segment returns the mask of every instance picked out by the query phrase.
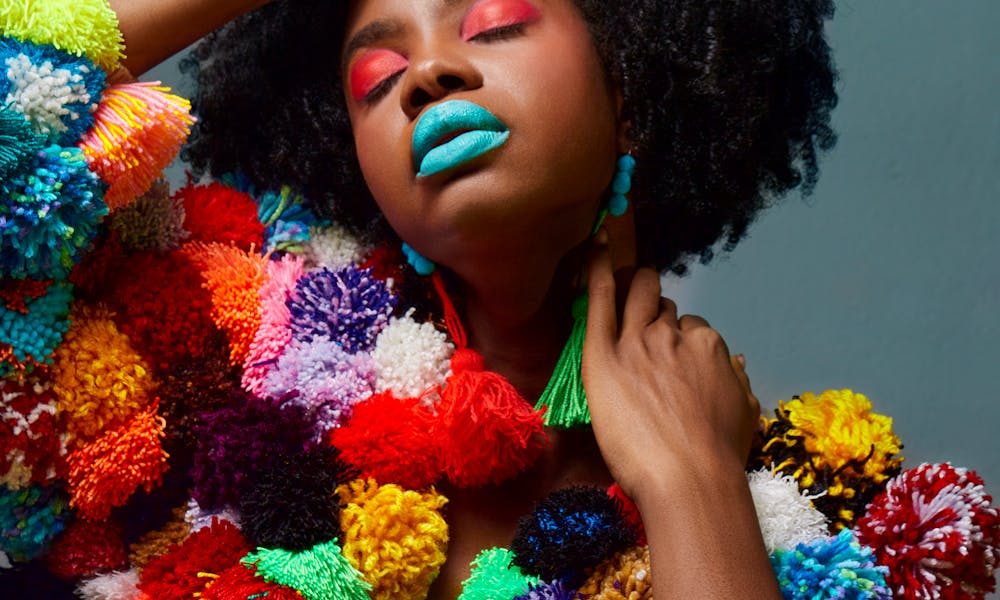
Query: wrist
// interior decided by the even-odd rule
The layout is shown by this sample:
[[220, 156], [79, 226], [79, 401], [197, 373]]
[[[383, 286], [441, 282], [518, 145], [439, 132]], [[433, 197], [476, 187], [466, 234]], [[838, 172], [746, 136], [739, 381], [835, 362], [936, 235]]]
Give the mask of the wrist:
[[653, 510], [681, 502], [700, 502], [711, 496], [720, 501], [725, 498], [744, 499], [750, 495], [743, 461], [724, 455], [707, 453], [697, 456], [674, 456], [655, 467], [632, 489], [632, 497], [641, 512], [645, 514], [644, 505]]

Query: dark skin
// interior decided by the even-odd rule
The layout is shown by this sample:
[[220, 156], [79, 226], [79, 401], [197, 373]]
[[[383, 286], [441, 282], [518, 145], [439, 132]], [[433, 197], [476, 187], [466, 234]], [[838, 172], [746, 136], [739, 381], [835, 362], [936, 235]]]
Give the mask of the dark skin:
[[[666, 581], [657, 598], [781, 598], [760, 535], [743, 470], [759, 410], [739, 360], [732, 360], [723, 339], [701, 317], [677, 316], [673, 302], [662, 298], [657, 272], [635, 266], [635, 230], [630, 214], [607, 221], [593, 244], [588, 240], [620, 154], [628, 150], [627, 124], [620, 119], [623, 98], [604, 73], [583, 19], [570, 0], [532, 0], [540, 16], [512, 35], [468, 39], [461, 34], [474, 0], [360, 0], [353, 3], [344, 43], [376, 21], [382, 33], [344, 57], [347, 99], [361, 167], [375, 199], [400, 237], [447, 271], [473, 348], [483, 354], [488, 367], [506, 376], [525, 397], [533, 400], [543, 389], [567, 334], [570, 303], [586, 278], [591, 298], [583, 368], [594, 432], [551, 433], [552, 444], [535, 467], [501, 486], [476, 490], [446, 490], [451, 536], [448, 560], [431, 593], [431, 598], [456, 598], [474, 555], [485, 547], [509, 545], [518, 518], [551, 491], [573, 483], [618, 484], [637, 502], [647, 528], [654, 581]], [[488, 108], [505, 122], [512, 133], [507, 144], [465, 165], [425, 179], [416, 178], [410, 152], [413, 126], [427, 108], [447, 99], [467, 99]], [[165, 40], [170, 29], [152, 27], [136, 1], [121, 15], [131, 55], [141, 57], [132, 70], [139, 72], [191, 40]], [[375, 100], [353, 98], [347, 78], [359, 54], [371, 49], [392, 51], [406, 60]], [[156, 1], [159, 10], [191, 20], [193, 0]], [[201, 34], [222, 24], [207, 0]], [[248, 0], [234, 12], [251, 8], [259, 2]], [[145, 50], [134, 45], [156, 37]]]

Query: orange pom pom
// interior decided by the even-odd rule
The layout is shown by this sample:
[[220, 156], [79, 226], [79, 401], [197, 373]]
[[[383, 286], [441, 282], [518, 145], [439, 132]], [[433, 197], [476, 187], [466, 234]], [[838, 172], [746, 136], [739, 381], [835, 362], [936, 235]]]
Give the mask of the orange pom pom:
[[435, 428], [435, 436], [442, 441], [442, 458], [444, 470], [451, 482], [460, 487], [472, 487], [498, 483], [516, 475], [534, 462], [547, 443], [541, 414], [525, 401], [507, 379], [497, 373], [482, 371], [483, 358], [474, 351], [464, 348], [456, 351], [451, 362], [453, 374], [448, 378], [437, 407], [439, 415]]
[[112, 508], [124, 504], [137, 487], [142, 486], [149, 493], [160, 481], [167, 468], [167, 454], [162, 450], [161, 440], [164, 434], [165, 421], [156, 414], [155, 403], [127, 422], [74, 451], [69, 456], [68, 490], [71, 496], [70, 505], [78, 510], [82, 517], [101, 521], [108, 517]]
[[103, 198], [111, 211], [124, 206], [148, 191], [155, 180], [160, 177], [164, 168], [170, 164], [187, 138], [194, 120], [190, 114], [190, 103], [185, 99], [167, 93], [169, 88], [160, 86], [158, 82], [138, 82], [112, 85], [105, 90], [94, 115], [95, 123], [80, 141], [79, 146], [86, 156], [89, 166], [109, 187]]
[[211, 293], [212, 305], [211, 315], [218, 328], [226, 333], [230, 347], [230, 360], [233, 365], [241, 365], [245, 360], [261, 322], [259, 291], [267, 278], [266, 272], [267, 258], [235, 247], [216, 243], [193, 242], [184, 246], [184, 251], [201, 269], [205, 281], [204, 286]]

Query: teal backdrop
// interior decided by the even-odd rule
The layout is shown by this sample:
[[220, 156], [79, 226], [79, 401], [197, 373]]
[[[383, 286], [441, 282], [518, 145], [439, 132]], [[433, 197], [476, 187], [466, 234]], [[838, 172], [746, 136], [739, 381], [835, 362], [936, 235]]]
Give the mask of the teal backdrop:
[[[978, 470], [996, 498], [1000, 493], [1000, 118], [1000, 4], [997, 0], [861, 0], [839, 3], [828, 33], [840, 68], [840, 103], [833, 116], [840, 143], [823, 161], [819, 185], [808, 199], [793, 195], [760, 217], [745, 241], [732, 253], [681, 278], [665, 277], [666, 294], [676, 298], [682, 312], [702, 314], [725, 336], [733, 352], [745, 353], [755, 390], [769, 411], [777, 401], [805, 391], [848, 388], [868, 395], [878, 411], [894, 417], [894, 428], [903, 441], [907, 466], [946, 460]], [[173, 60], [143, 78], [163, 80], [185, 92]], [[174, 165], [170, 178], [183, 182], [183, 165]]]

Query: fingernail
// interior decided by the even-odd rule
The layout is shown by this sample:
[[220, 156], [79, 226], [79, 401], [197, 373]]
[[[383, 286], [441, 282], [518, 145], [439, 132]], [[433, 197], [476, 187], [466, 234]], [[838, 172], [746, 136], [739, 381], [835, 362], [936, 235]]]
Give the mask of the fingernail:
[[594, 242], [598, 244], [605, 245], [608, 241], [608, 235], [606, 229], [602, 228], [598, 230], [598, 231], [594, 237]]
[[742, 354], [737, 354], [735, 357], [737, 361], [743, 369], [746, 367], [746, 360], [744, 355]]

